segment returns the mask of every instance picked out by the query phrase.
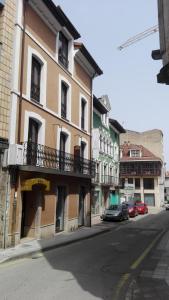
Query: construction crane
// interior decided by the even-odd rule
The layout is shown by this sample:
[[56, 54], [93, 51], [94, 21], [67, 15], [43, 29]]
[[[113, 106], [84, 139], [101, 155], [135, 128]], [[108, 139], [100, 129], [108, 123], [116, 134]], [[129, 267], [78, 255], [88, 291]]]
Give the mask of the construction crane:
[[152, 27], [134, 36], [130, 38], [124, 43], [117, 48], [118, 50], [122, 50], [127, 47], [143, 39], [144, 38], [145, 38], [154, 33], [158, 32], [159, 28], [158, 29], [158, 25], [156, 25]]

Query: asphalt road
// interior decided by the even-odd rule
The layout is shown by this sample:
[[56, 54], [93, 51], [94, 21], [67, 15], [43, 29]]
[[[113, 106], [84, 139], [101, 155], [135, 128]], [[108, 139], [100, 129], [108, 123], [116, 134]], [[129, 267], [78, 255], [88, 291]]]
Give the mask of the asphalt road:
[[0, 266], [0, 299], [3, 300], [44, 300], [56, 299], [61, 300], [92, 300], [97, 299], [126, 300], [137, 300], [150, 299], [157, 300], [164, 299], [169, 300], [169, 273], [164, 272], [169, 266], [169, 257], [164, 250], [169, 248], [169, 221], [169, 211], [164, 211], [156, 215], [148, 215], [142, 218], [137, 218], [133, 221], [117, 223], [110, 232], [64, 247], [46, 252], [41, 256], [34, 257], [34, 259], [24, 259], [14, 262], [10, 262]]

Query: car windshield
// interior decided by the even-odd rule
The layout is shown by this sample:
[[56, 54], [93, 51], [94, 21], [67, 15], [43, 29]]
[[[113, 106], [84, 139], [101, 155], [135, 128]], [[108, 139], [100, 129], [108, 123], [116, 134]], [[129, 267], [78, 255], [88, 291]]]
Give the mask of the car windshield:
[[136, 203], [137, 206], [144, 206], [144, 203]]
[[110, 205], [108, 209], [109, 210], [120, 210], [120, 206], [118, 205]]

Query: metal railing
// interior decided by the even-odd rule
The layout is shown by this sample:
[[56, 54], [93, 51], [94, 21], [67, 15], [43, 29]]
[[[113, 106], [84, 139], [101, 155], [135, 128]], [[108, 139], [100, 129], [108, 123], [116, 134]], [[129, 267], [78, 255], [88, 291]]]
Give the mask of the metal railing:
[[111, 185], [118, 185], [119, 181], [118, 177], [107, 175], [102, 175], [102, 184]]
[[55, 169], [58, 171], [63, 172], [74, 173], [78, 174], [87, 175], [91, 177], [95, 177], [95, 162], [92, 160], [85, 159], [82, 157], [76, 156], [72, 154], [57, 150], [40, 144], [38, 144], [31, 142], [25, 142], [24, 144], [23, 142], [24, 148], [24, 165], [42, 167]]

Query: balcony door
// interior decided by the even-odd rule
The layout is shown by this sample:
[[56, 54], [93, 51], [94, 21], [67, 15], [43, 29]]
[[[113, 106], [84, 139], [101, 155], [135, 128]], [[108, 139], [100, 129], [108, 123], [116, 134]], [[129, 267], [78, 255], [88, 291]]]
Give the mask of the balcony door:
[[80, 152], [80, 167], [81, 173], [85, 174], [84, 173], [86, 172], [85, 168], [86, 170], [85, 165], [85, 160], [84, 162], [85, 153], [86, 143], [82, 142], [81, 141]]
[[36, 165], [37, 161], [37, 155], [38, 139], [39, 125], [35, 120], [30, 118], [29, 121], [28, 141], [27, 158], [28, 164], [35, 165]]
[[65, 157], [66, 145], [67, 135], [65, 133], [61, 132], [60, 135], [60, 157], [59, 162], [60, 166], [60, 170], [64, 170], [65, 168]]

